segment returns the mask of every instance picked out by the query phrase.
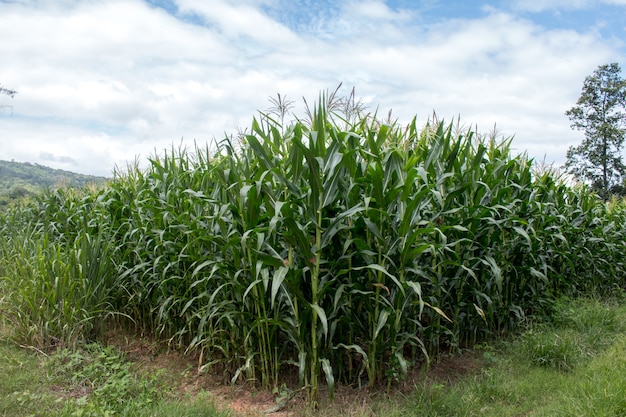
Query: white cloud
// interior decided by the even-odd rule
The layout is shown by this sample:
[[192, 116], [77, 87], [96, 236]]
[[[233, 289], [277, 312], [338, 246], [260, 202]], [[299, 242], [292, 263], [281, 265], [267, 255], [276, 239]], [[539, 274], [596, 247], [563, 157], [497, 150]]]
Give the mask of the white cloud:
[[547, 10], [570, 10], [585, 9], [603, 4], [623, 6], [626, 5], [626, 0], [545, 0], [516, 0], [512, 3], [513, 9], [534, 12], [541, 12]]
[[289, 29], [268, 17], [259, 10], [259, 2], [241, 1], [213, 0], [209, 2], [201, 0], [178, 0], [177, 5], [182, 13], [193, 13], [201, 16], [203, 20], [217, 28], [222, 33], [230, 39], [237, 39], [250, 40], [266, 47], [288, 44], [298, 40]]
[[404, 11], [392, 11], [384, 2], [371, 0], [369, 1], [350, 1], [344, 5], [343, 10], [346, 15], [357, 21], [364, 19], [376, 21], [390, 21], [395, 22], [408, 20], [411, 16], [411, 13]]
[[393, 10], [380, 1], [351, 2], [325, 16], [326, 35], [314, 37], [315, 31], [298, 33], [265, 14], [259, 6], [279, 7], [275, 2], [178, 0], [179, 13], [198, 16], [205, 24], [197, 26], [137, 0], [93, 1], [75, 2], [44, 2], [0, 3], [0, 38], [13, 41], [0, 43], [0, 56], [12, 57], [0, 67], [0, 83], [19, 92], [13, 101], [14, 115], [0, 114], [0, 158], [28, 161], [81, 172], [109, 175], [115, 164], [122, 166], [138, 154], [142, 157], [180, 143], [206, 142], [247, 126], [257, 110], [269, 107], [268, 97], [280, 93], [299, 103], [302, 96], [313, 100], [321, 90], [333, 89], [342, 81], [385, 113], [390, 108], [405, 122], [416, 114], [423, 123], [433, 110], [447, 119], [461, 115], [461, 120], [488, 131], [495, 123], [506, 133], [516, 135], [514, 146], [539, 158], [563, 159], [568, 145], [578, 140], [563, 113], [576, 102], [583, 79], [599, 65], [614, 60], [617, 51], [597, 35], [569, 30], [550, 30], [509, 14], [493, 12], [482, 19], [457, 19], [425, 24], [407, 10]]

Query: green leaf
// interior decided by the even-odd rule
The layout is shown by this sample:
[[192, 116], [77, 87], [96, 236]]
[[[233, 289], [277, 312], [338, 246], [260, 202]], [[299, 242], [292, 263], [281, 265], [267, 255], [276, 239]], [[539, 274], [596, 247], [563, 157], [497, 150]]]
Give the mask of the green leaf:
[[401, 370], [403, 377], [407, 377], [408, 371], [409, 362], [403, 355], [399, 350], [396, 350], [394, 355], [396, 358], [401, 369]]
[[324, 336], [327, 337], [328, 335], [328, 322], [327, 317], [325, 312], [319, 305], [315, 304], [311, 304], [311, 308], [317, 313], [317, 316], [322, 324]]
[[404, 288], [395, 276], [388, 272], [387, 269], [380, 265], [375, 263], [367, 265], [353, 268], [353, 270], [358, 271], [368, 269], [381, 272], [388, 277], [395, 283], [397, 287], [402, 293], [402, 295], [405, 295]]
[[390, 314], [389, 310], [384, 309], [380, 311], [375, 330], [373, 337], [373, 339], [377, 339], [380, 332], [382, 330], [386, 323]]
[[529, 247], [532, 248], [532, 242], [529, 235], [528, 234], [525, 230], [518, 226], [514, 226], [513, 229], [520, 235], [525, 238]]
[[271, 293], [271, 308], [274, 309], [275, 301], [276, 296], [289, 270], [288, 268], [283, 266], [278, 269], [274, 273], [272, 280]]
[[333, 370], [329, 360], [324, 358], [320, 359], [321, 365], [325, 375], [326, 381], [329, 390], [330, 400], [331, 402], [334, 397], [334, 391], [335, 383], [333, 374]]

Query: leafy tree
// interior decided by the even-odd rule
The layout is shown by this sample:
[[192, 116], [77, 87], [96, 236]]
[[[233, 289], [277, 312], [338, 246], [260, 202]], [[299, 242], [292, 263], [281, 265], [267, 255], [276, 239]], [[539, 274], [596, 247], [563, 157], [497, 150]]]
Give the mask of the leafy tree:
[[576, 105], [565, 113], [572, 123], [571, 128], [585, 131], [585, 138], [580, 145], [570, 147], [567, 152], [566, 167], [569, 173], [573, 174], [578, 180], [589, 183], [604, 198], [608, 198], [610, 194], [624, 194], [624, 188], [621, 184], [626, 172], [626, 167], [622, 160], [621, 150], [626, 136], [626, 80], [620, 77], [621, 69], [617, 62], [599, 66], [591, 76], [586, 77], [583, 86], [581, 95]]

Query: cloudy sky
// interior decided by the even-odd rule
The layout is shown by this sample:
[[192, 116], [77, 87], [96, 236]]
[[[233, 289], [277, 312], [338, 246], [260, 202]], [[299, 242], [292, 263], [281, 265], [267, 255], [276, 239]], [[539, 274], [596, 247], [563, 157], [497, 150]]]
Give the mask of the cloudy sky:
[[136, 158], [143, 159], [172, 146], [203, 144], [249, 126], [253, 116], [271, 105], [268, 99], [278, 93], [300, 103], [304, 97], [311, 101], [322, 91], [335, 89], [342, 81], [345, 95], [355, 86], [357, 96], [385, 115], [390, 108], [401, 123], [415, 117], [423, 124], [434, 111], [444, 119], [458, 118], [486, 133], [496, 126], [503, 135], [514, 135], [513, 148], [538, 160], [563, 164], [567, 147], [579, 143], [584, 134], [571, 130], [564, 112], [576, 104], [584, 79], [600, 65], [615, 62], [626, 68], [626, 0], [334, 0], [0, 0], [0, 86], [19, 91], [13, 99], [0, 94], [0, 159], [36, 163], [86, 174], [110, 176], [115, 166], [123, 167]]

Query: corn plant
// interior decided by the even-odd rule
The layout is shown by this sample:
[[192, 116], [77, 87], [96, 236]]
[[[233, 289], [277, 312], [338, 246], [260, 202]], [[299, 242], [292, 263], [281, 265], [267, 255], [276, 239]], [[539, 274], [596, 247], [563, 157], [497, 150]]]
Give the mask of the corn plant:
[[[230, 139], [219, 143], [215, 154], [200, 149], [193, 158], [181, 150], [153, 159], [147, 173], [135, 169], [112, 185], [109, 206], [118, 220], [126, 268], [121, 272], [129, 291], [122, 305], [135, 307], [143, 320], [182, 346], [201, 350], [209, 363], [226, 363], [233, 380], [241, 378], [276, 387], [283, 369], [294, 365], [315, 404], [322, 375], [331, 390], [335, 380], [373, 386], [380, 380], [398, 378], [426, 354], [474, 343], [490, 334], [511, 331], [528, 316], [548, 310], [555, 296], [581, 286], [570, 278], [575, 259], [562, 250], [563, 245], [587, 247], [598, 237], [583, 238], [592, 219], [597, 219], [597, 202], [586, 190], [574, 191], [549, 175], [533, 177], [532, 162], [523, 156], [510, 157], [510, 142], [433, 120], [421, 131], [414, 120], [405, 128], [393, 123], [383, 124], [373, 114], [350, 121], [331, 113], [327, 97], [322, 96], [307, 120], [285, 125], [262, 113], [237, 148]], [[570, 231], [574, 217], [580, 214], [582, 223]]]
[[[405, 126], [391, 120], [381, 121], [376, 114], [364, 114], [364, 106], [352, 98], [339, 99], [336, 92], [320, 95], [301, 120], [285, 121], [290, 102], [279, 96], [272, 111], [260, 114], [240, 136], [190, 151], [176, 147], [149, 159], [147, 169], [132, 164], [103, 190], [86, 193], [56, 191], [18, 216], [7, 213], [0, 227], [4, 238], [2, 276], [18, 258], [29, 260], [14, 276], [26, 276], [38, 268], [31, 253], [43, 253], [55, 267], [70, 265], [84, 253], [94, 267], [104, 252], [114, 273], [88, 273], [106, 282], [107, 310], [131, 319], [139, 331], [150, 332], [180, 348], [199, 353], [202, 367], [220, 366], [228, 379], [276, 388], [284, 381], [283, 372], [295, 371], [313, 407], [325, 385], [331, 398], [335, 382], [371, 387], [386, 381], [388, 389], [413, 366], [426, 362], [440, 351], [470, 346], [490, 336], [509, 333], [530, 317], [549, 316], [558, 297], [582, 292], [605, 293], [624, 284], [624, 223], [626, 205], [618, 201], [605, 203], [584, 187], [574, 189], [552, 171], [539, 172], [525, 155], [511, 156], [511, 141], [433, 118], [421, 128], [415, 118]], [[33, 224], [21, 233], [18, 224]], [[60, 282], [60, 287], [71, 286], [74, 280]], [[77, 276], [58, 272], [46, 276]], [[80, 248], [89, 243], [91, 252]]]
[[4, 315], [14, 329], [17, 339], [21, 342], [44, 348], [63, 346], [73, 346], [78, 342], [86, 340], [94, 340], [103, 334], [105, 320], [112, 311], [108, 294], [115, 282], [115, 274], [108, 258], [111, 252], [106, 241], [100, 236], [81, 235], [71, 246], [62, 246], [52, 241], [45, 233], [41, 236], [19, 237], [13, 241], [14, 249], [3, 248], [4, 253], [11, 253], [5, 259], [3, 271], [3, 290], [7, 292], [7, 299], [2, 307]]

